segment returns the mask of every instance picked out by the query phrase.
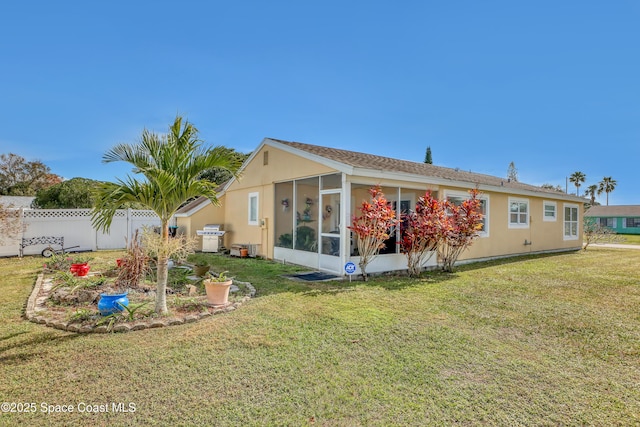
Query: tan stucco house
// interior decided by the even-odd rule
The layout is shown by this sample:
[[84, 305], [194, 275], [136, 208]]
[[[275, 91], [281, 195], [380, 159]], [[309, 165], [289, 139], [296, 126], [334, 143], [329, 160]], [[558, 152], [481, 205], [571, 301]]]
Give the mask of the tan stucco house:
[[[564, 193], [488, 175], [339, 149], [265, 138], [243, 165], [241, 178], [229, 181], [218, 195], [222, 206], [217, 207], [201, 197], [179, 211], [177, 221], [180, 232], [193, 235], [206, 224], [222, 224], [225, 230], [224, 245], [251, 244], [259, 255], [269, 259], [284, 261], [342, 275], [348, 261], [358, 264], [357, 252], [348, 226], [363, 200], [368, 198], [368, 188], [380, 184], [386, 197], [397, 210], [412, 209], [419, 197], [429, 190], [440, 199], [446, 198], [459, 200], [468, 197], [468, 189], [479, 188], [485, 217], [482, 231], [470, 249], [461, 255], [462, 262], [522, 254], [576, 250], [581, 248], [583, 199]], [[393, 234], [384, 251], [366, 268], [370, 273], [406, 269], [406, 257], [395, 243], [397, 235]], [[434, 266], [437, 260], [433, 256], [427, 266]]]

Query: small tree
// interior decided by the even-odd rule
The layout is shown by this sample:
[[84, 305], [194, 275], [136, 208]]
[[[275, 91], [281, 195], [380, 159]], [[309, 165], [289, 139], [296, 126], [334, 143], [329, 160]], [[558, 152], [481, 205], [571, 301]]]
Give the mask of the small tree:
[[453, 272], [453, 266], [462, 252], [470, 246], [478, 235], [478, 231], [482, 228], [482, 223], [481, 202], [477, 197], [479, 193], [477, 189], [470, 190], [471, 198], [463, 201], [461, 205], [456, 205], [446, 200], [441, 202], [441, 205], [447, 213], [447, 220], [441, 225], [441, 240], [438, 246], [438, 254], [442, 263], [442, 270], [449, 272]]
[[166, 289], [168, 273], [168, 263], [170, 254], [169, 221], [185, 201], [200, 196], [206, 196], [213, 204], [219, 204], [217, 197], [216, 184], [199, 178], [203, 171], [216, 168], [227, 169], [237, 177], [240, 164], [239, 159], [223, 147], [203, 148], [197, 129], [190, 123], [177, 116], [167, 134], [159, 135], [144, 129], [140, 143], [134, 144], [118, 144], [103, 156], [103, 162], [125, 161], [133, 165], [133, 172], [143, 176], [138, 179], [128, 176], [126, 181], [120, 180], [116, 183], [104, 182], [97, 187], [92, 215], [92, 221], [95, 227], [108, 233], [117, 210], [128, 203], [138, 203], [154, 211], [161, 220], [161, 243], [165, 248], [157, 253], [157, 279], [155, 312], [162, 315], [168, 312], [166, 301]]
[[361, 215], [352, 217], [352, 225], [348, 227], [351, 230], [358, 236], [357, 245], [360, 258], [359, 264], [364, 280], [367, 281], [366, 267], [378, 254], [380, 250], [385, 247], [384, 241], [389, 239], [389, 232], [392, 227], [396, 226], [399, 222], [395, 215], [395, 212], [387, 201], [379, 186], [375, 186], [369, 190], [371, 197], [371, 202], [363, 201], [360, 209]]
[[513, 161], [509, 164], [507, 172], [507, 179], [510, 181], [514, 182], [518, 182], [518, 174], [516, 166], [515, 168], [515, 164]]
[[[205, 179], [219, 185], [223, 184], [233, 177], [233, 173], [226, 169], [222, 168], [212, 168], [204, 171], [200, 174], [199, 179]], [[238, 158], [238, 163], [242, 164], [250, 155], [251, 153], [246, 154], [237, 152], [236, 150], [232, 148], [224, 147], [223, 149], [227, 150], [230, 156], [234, 156]]]
[[594, 218], [585, 217], [583, 221], [583, 237], [584, 241], [583, 250], [587, 251], [587, 247], [591, 244], [604, 243], [619, 243], [624, 239], [615, 233], [611, 228], [601, 226]]
[[123, 288], [129, 287], [136, 288], [147, 274], [151, 272], [149, 265], [149, 257], [145, 252], [140, 243], [138, 230], [136, 230], [131, 240], [127, 245], [127, 252], [120, 260], [117, 277], [115, 283], [116, 287]]
[[425, 158], [424, 163], [429, 164], [433, 164], [431, 147], [429, 145], [426, 150]]
[[437, 249], [441, 236], [442, 225], [447, 219], [441, 204], [438, 200], [432, 197], [430, 192], [427, 192], [424, 197], [420, 197], [416, 205], [416, 209], [407, 213], [402, 216], [402, 236], [400, 244], [407, 257], [409, 275], [414, 277], [419, 275], [423, 264], [427, 262]]
[[20, 239], [25, 228], [25, 225], [22, 218], [22, 209], [13, 208], [13, 205], [5, 205], [0, 202], [0, 245], [10, 244]]

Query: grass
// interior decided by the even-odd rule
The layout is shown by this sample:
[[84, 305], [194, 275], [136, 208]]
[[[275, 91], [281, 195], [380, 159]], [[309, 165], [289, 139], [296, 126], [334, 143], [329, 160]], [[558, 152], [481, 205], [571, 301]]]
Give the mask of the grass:
[[625, 244], [640, 245], [640, 235], [621, 235], [622, 239], [621, 243]]
[[[380, 425], [631, 425], [640, 423], [640, 274], [637, 269], [640, 250], [595, 248], [584, 252], [518, 258], [464, 266], [453, 274], [429, 273], [417, 280], [399, 276], [378, 276], [367, 282], [297, 283], [280, 277], [297, 269], [265, 261], [198, 254], [210, 260], [214, 269], [253, 283], [259, 292], [257, 298], [236, 311], [191, 324], [124, 334], [80, 335], [62, 332], [24, 321], [20, 313], [35, 280], [42, 258], [0, 259], [0, 274], [3, 280], [0, 296], [0, 395], [5, 402], [36, 402], [37, 413], [0, 414], [0, 423], [8, 425], [321, 425], [325, 426]], [[76, 413], [42, 413], [42, 404], [76, 406]], [[78, 413], [77, 404], [108, 405], [109, 413]], [[135, 412], [117, 413], [110, 403], [134, 404]], [[99, 257], [117, 256], [107, 252]]]

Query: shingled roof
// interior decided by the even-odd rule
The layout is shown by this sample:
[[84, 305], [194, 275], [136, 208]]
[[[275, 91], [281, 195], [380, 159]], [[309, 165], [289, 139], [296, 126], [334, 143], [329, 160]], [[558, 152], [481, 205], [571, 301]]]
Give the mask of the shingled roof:
[[549, 194], [557, 197], [570, 198], [578, 200], [583, 200], [556, 190], [539, 187], [494, 176], [418, 162], [397, 159], [341, 149], [268, 138], [268, 140], [340, 163], [356, 168], [384, 172], [392, 172], [416, 176], [436, 178], [454, 183], [467, 183], [473, 185], [485, 185], [495, 187], [503, 187], [507, 189]]
[[640, 205], [615, 205], [613, 206], [593, 206], [585, 212], [585, 216], [590, 217], [640, 217]]

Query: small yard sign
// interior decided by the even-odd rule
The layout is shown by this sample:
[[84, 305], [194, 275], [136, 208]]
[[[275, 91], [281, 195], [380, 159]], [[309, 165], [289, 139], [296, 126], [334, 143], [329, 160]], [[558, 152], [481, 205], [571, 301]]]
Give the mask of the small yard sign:
[[354, 274], [356, 270], [356, 265], [352, 262], [347, 262], [344, 267], [345, 271], [348, 275]]
[[351, 282], [351, 275], [355, 273], [356, 269], [356, 267], [355, 263], [351, 262], [347, 262], [344, 267], [344, 269], [347, 275], [349, 275], [349, 278]]

